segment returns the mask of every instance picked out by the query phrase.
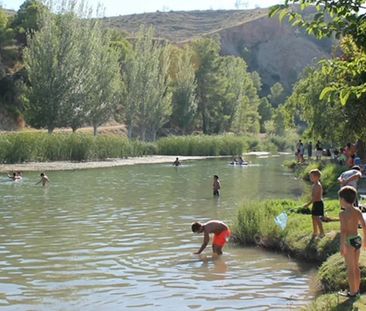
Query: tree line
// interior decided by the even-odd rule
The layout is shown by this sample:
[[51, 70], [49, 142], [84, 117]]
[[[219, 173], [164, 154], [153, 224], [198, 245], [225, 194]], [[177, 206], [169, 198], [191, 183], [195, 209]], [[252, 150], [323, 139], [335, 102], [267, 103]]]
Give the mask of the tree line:
[[0, 15], [0, 40], [4, 45], [16, 37], [22, 44], [22, 55], [25, 73], [23, 81], [17, 88], [22, 104], [22, 113], [30, 126], [37, 128], [47, 128], [51, 134], [56, 127], [70, 127], [75, 131], [82, 126], [89, 125], [93, 127], [95, 135], [99, 126], [112, 118], [127, 125], [129, 137], [153, 142], [158, 136], [168, 133], [189, 134], [197, 131], [209, 134], [231, 132], [237, 134], [255, 134], [261, 131], [280, 135], [284, 129], [277, 126], [276, 119], [284, 117], [281, 110], [277, 108], [284, 88], [277, 82], [268, 96], [260, 98], [261, 83], [259, 73], [249, 71], [243, 58], [222, 55], [219, 37], [197, 39], [181, 47], [175, 46], [156, 37], [154, 29], [142, 26], [132, 40], [128, 40], [123, 33], [103, 27], [102, 19], [92, 17], [100, 14], [72, 1], [52, 2], [54, 6], [47, 6], [36, 0], [26, 0], [15, 16]]

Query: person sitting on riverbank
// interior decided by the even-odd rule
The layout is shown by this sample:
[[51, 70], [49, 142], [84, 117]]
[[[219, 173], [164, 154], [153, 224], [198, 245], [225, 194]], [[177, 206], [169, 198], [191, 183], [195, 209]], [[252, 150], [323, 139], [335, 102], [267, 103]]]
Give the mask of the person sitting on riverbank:
[[339, 215], [341, 224], [340, 249], [340, 254], [344, 257], [347, 271], [349, 287], [349, 291], [341, 292], [339, 294], [349, 297], [355, 297], [359, 295], [360, 283], [361, 277], [359, 265], [360, 249], [362, 245], [362, 239], [358, 232], [358, 224], [360, 223], [363, 229], [363, 235], [364, 239], [363, 244], [364, 249], [366, 249], [366, 224], [361, 212], [356, 208], [354, 207], [354, 203], [357, 196], [357, 190], [350, 186], [345, 186], [338, 193], [342, 210]]
[[218, 255], [222, 255], [222, 250], [227, 241], [231, 234], [229, 227], [225, 223], [221, 221], [215, 220], [211, 220], [206, 223], [202, 224], [198, 222], [194, 222], [191, 227], [192, 232], [200, 234], [200, 232], [204, 234], [203, 242], [199, 250], [193, 254], [200, 254], [207, 246], [209, 242], [209, 234], [213, 233], [214, 235], [212, 246], [213, 253]]
[[47, 176], [43, 173], [40, 174], [41, 178], [40, 181], [35, 184], [38, 185], [40, 183], [42, 183], [42, 186], [45, 186], [47, 182], [48, 183], [49, 183], [49, 179], [48, 176]]
[[174, 162], [173, 161], [173, 166], [176, 166], [177, 167], [181, 165], [181, 161], [180, 163], [178, 156]]
[[216, 175], [214, 175], [213, 186], [213, 195], [215, 196], [219, 196], [220, 194], [221, 184], [218, 176]]
[[313, 184], [312, 189], [312, 196], [311, 201], [304, 205], [304, 207], [309, 207], [310, 204], [312, 204], [312, 208], [311, 212], [312, 216], [313, 234], [313, 237], [320, 237], [320, 238], [324, 236], [324, 232], [322, 222], [321, 220], [324, 215], [324, 205], [322, 197], [323, 193], [323, 189], [320, 181], [321, 173], [318, 169], [310, 170], [309, 176], [310, 174], [310, 179]]

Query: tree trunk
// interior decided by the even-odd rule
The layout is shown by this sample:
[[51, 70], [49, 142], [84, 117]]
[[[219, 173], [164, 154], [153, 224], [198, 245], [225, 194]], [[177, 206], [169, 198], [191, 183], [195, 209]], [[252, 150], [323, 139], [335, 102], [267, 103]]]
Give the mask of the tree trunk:
[[75, 133], [77, 129], [77, 127], [72, 127], [72, 132]]
[[48, 127], [48, 134], [52, 134], [54, 129], [54, 127]]
[[132, 125], [130, 125], [126, 126], [128, 127], [128, 139], [131, 139], [132, 137]]
[[96, 136], [97, 136], [97, 125], [93, 125], [93, 135]]
[[358, 155], [363, 162], [366, 158], [366, 146], [364, 141], [360, 140], [358, 140], [356, 144], [357, 152], [357, 157]]

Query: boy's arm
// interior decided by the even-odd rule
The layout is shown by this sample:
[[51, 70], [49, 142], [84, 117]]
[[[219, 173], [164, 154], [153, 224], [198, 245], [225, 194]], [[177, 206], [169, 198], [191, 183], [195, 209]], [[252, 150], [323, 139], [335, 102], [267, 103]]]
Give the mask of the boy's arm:
[[342, 256], [345, 256], [345, 232], [344, 221], [342, 211], [339, 215], [340, 223], [340, 252]]
[[207, 247], [209, 240], [209, 235], [207, 231], [204, 231], [204, 237], [203, 242], [198, 252], [193, 253], [195, 254], [199, 254]]

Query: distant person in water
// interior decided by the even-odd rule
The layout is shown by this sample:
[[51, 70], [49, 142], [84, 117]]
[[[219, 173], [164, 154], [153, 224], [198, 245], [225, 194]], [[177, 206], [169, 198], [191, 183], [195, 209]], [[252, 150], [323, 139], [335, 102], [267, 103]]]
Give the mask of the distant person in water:
[[213, 195], [215, 196], [219, 196], [220, 194], [221, 184], [218, 176], [216, 175], [214, 175], [213, 184]]
[[36, 185], [42, 183], [43, 187], [44, 186], [48, 183], [49, 183], [49, 179], [48, 176], [47, 176], [43, 173], [40, 174], [41, 178], [40, 181], [36, 183]]
[[310, 179], [313, 184], [312, 189], [312, 196], [311, 201], [304, 205], [304, 207], [308, 207], [311, 203], [312, 205], [311, 213], [312, 215], [313, 233], [313, 237], [320, 237], [320, 238], [324, 236], [324, 232], [322, 222], [321, 220], [324, 215], [324, 205], [322, 197], [323, 193], [323, 189], [320, 181], [321, 173], [318, 169], [310, 170], [309, 176], [310, 174]]
[[178, 156], [174, 162], [173, 161], [173, 166], [177, 166], [176, 167], [181, 165], [181, 161], [180, 163]]
[[244, 165], [245, 163], [244, 159], [240, 156], [238, 162], [239, 165]]
[[13, 172], [12, 175], [8, 174], [8, 176], [11, 180], [15, 181], [23, 179], [22, 178], [22, 177], [20, 173], [21, 172]]
[[[341, 226], [340, 243], [340, 254], [344, 257], [346, 266], [349, 286], [349, 291], [341, 292], [339, 294], [352, 298], [359, 295], [361, 276], [359, 265], [360, 249], [362, 246], [366, 250], [366, 224], [361, 212], [356, 208], [354, 207], [354, 203], [357, 196], [357, 192], [352, 186], [345, 186], [338, 192], [340, 201], [341, 208], [344, 209], [339, 214]], [[363, 231], [364, 242], [358, 232], [358, 225], [361, 224]]]
[[202, 224], [198, 222], [193, 223], [191, 227], [192, 232], [200, 234], [200, 232], [204, 234], [203, 242], [199, 250], [193, 254], [200, 254], [207, 246], [209, 242], [209, 234], [213, 233], [214, 235], [212, 246], [213, 253], [218, 255], [222, 255], [222, 250], [227, 241], [231, 234], [229, 227], [225, 223], [221, 221], [215, 220], [211, 220], [206, 223]]

